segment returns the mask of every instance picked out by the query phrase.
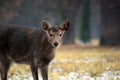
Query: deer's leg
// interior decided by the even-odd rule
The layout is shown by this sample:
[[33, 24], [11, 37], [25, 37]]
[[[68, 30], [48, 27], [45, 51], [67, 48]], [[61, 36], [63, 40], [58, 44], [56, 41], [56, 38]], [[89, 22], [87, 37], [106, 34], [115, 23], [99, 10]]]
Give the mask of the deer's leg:
[[40, 69], [41, 71], [42, 76], [43, 80], [48, 80], [48, 66], [49, 65], [45, 66]]
[[38, 68], [36, 66], [32, 65], [30, 65], [31, 70], [33, 77], [34, 80], [38, 80]]
[[35, 63], [34, 59], [35, 58], [31, 56], [30, 61], [30, 66], [33, 77], [34, 80], [39, 80], [38, 75], [38, 68]]
[[8, 59], [3, 59], [5, 60], [1, 62], [1, 80], [7, 80], [7, 77], [10, 66], [11, 63], [10, 62]]

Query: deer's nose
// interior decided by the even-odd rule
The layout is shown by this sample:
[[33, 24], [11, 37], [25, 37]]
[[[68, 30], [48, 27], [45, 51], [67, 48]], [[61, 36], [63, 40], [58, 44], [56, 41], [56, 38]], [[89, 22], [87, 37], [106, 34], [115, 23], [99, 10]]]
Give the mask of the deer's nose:
[[57, 47], [58, 46], [58, 42], [54, 42], [54, 46]]

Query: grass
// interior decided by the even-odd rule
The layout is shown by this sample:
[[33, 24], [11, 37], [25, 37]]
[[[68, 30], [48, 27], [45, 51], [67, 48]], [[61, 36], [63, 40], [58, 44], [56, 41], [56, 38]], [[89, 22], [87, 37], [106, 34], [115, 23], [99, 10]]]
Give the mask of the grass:
[[[105, 73], [106, 75], [111, 76], [111, 74], [114, 76], [120, 76], [120, 75], [118, 72], [117, 74], [115, 73], [114, 72], [118, 71], [120, 71], [120, 48], [118, 47], [99, 47], [93, 48], [89, 47], [85, 48], [76, 46], [63, 46], [57, 50], [57, 53], [55, 58], [50, 65], [49, 70], [49, 74], [50, 80], [81, 80], [83, 79], [79, 79], [83, 76], [89, 76], [93, 78], [100, 77]], [[13, 77], [14, 74], [22, 75], [21, 78], [24, 75], [29, 74], [30, 77], [31, 75], [31, 73], [29, 67], [24, 65], [18, 65], [20, 66], [14, 65], [10, 70], [8, 78], [9, 76], [9, 78]], [[69, 76], [73, 76], [71, 75], [75, 76], [76, 74], [77, 78], [69, 79]], [[107, 79], [110, 80], [115, 80], [113, 79]], [[110, 71], [111, 72], [112, 72], [114, 73], [111, 73], [110, 75]], [[106, 72], [109, 72], [109, 75], [108, 73]], [[14, 79], [13, 79], [11, 80], [16, 80]]]

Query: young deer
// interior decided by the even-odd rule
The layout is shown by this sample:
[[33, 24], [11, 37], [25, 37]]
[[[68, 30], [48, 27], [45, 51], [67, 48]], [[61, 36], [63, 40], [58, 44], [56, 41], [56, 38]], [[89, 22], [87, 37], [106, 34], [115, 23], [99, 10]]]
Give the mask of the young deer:
[[10, 67], [12, 63], [19, 63], [31, 65], [30, 66], [33, 77], [34, 80], [38, 80], [38, 68], [39, 70], [40, 68], [43, 79], [44, 80], [48, 80], [48, 67], [50, 62], [54, 57], [55, 53], [55, 49], [58, 47], [61, 42], [62, 37], [65, 31], [67, 31], [69, 27], [69, 23], [68, 21], [64, 21], [59, 27], [55, 27], [50, 24], [46, 21], [43, 21], [42, 24], [43, 29], [41, 30], [34, 29], [30, 28], [14, 26], [13, 25], [5, 26], [0, 26], [0, 62], [1, 80], [7, 80], [7, 75]]

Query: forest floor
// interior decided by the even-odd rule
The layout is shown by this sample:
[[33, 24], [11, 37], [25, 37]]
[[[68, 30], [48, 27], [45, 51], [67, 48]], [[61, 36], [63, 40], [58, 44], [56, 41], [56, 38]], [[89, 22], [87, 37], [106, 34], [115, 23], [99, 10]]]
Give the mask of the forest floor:
[[[55, 58], [51, 63], [49, 67], [49, 80], [120, 80], [120, 47], [88, 47], [70, 46], [63, 46], [59, 48], [58, 47], [57, 53]], [[13, 65], [10, 70], [8, 76], [9, 80], [33, 80], [32, 77], [29, 66], [23, 65]], [[40, 80], [42, 80], [40, 73], [39, 75]]]

